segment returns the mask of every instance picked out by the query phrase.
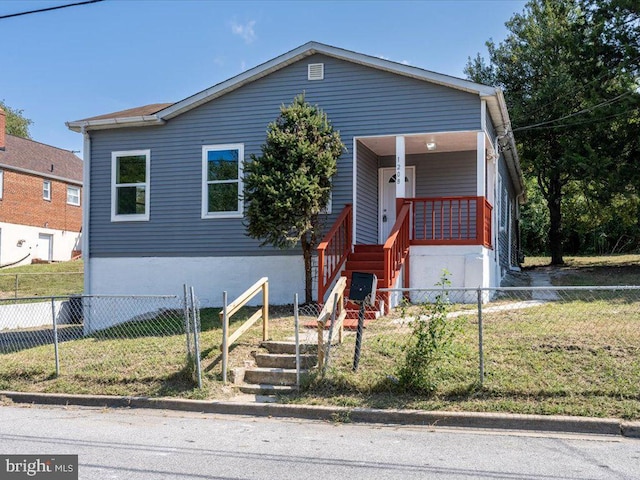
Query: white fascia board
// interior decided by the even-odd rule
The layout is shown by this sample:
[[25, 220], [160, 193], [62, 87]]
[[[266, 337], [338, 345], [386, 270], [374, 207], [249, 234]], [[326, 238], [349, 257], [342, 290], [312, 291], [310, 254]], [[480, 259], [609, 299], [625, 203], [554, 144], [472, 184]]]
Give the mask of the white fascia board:
[[317, 53], [313, 47], [314, 42], [310, 42], [293, 50], [257, 66], [176, 103], [157, 113], [158, 117], [164, 119], [169, 119], [238, 88], [254, 81], [298, 61], [303, 58]]
[[[493, 95], [480, 97], [487, 102], [487, 108], [499, 136], [504, 137], [500, 145], [508, 147], [503, 150], [514, 188], [519, 196], [525, 192], [525, 184], [513, 133], [512, 132], [511, 123], [502, 90], [500, 88], [496, 88]], [[524, 202], [524, 194], [521, 197]]]
[[321, 54], [397, 74], [407, 76], [421, 80], [480, 95], [495, 95], [497, 89], [465, 80], [378, 58], [315, 42], [309, 42], [299, 47], [214, 86], [176, 103], [157, 113], [158, 118], [167, 120], [231, 91], [309, 56], [316, 54]]
[[166, 122], [158, 117], [156, 113], [155, 115], [150, 115], [130, 117], [125, 117], [105, 119], [70, 122], [66, 122], [67, 127], [71, 130], [77, 132], [81, 132], [82, 128], [85, 127], [86, 131], [124, 127], [132, 127], [156, 125], [160, 125]]

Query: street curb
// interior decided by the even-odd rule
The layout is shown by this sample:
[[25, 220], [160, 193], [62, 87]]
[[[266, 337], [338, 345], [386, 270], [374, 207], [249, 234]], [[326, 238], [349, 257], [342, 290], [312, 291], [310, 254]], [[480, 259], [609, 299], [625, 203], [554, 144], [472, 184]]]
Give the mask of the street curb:
[[208, 413], [274, 417], [283, 417], [340, 422], [368, 423], [492, 429], [553, 432], [624, 436], [632, 438], [640, 438], [640, 422], [630, 422], [608, 418], [532, 415], [476, 412], [461, 412], [379, 409], [262, 403], [244, 403], [166, 398], [128, 397], [113, 396], [13, 392], [8, 391], [0, 391], [0, 399], [4, 397], [16, 403], [88, 406], [95, 407], [164, 409]]

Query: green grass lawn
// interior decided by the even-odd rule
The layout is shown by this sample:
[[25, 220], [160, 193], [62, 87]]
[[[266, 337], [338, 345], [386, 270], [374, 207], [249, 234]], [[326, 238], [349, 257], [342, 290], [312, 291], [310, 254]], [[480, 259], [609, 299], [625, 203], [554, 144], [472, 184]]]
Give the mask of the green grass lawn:
[[65, 262], [60, 262], [48, 264], [36, 264], [7, 268], [0, 270], [0, 298], [47, 296], [78, 294], [83, 292], [83, 264], [81, 260]]
[[564, 257], [565, 265], [549, 267], [550, 257], [527, 257], [523, 266], [525, 269], [532, 268], [544, 268], [549, 271], [553, 285], [558, 286], [583, 286], [640, 285], [640, 255], [609, 255], [607, 256], [579, 257]]
[[[288, 402], [361, 407], [555, 414], [640, 419], [640, 296], [633, 294], [617, 293], [599, 296], [575, 295], [561, 301], [524, 309], [485, 310], [483, 317], [485, 376], [483, 385], [479, 385], [478, 358], [478, 320], [474, 309], [464, 313], [452, 355], [443, 363], [437, 376], [438, 386], [433, 395], [415, 395], [399, 390], [394, 377], [410, 330], [398, 311], [370, 323], [365, 332], [359, 371], [352, 372], [354, 334], [347, 334], [343, 344], [332, 349], [330, 366], [324, 378], [313, 374], [302, 393], [281, 400]], [[202, 390], [195, 389], [191, 370], [186, 367], [185, 337], [181, 332], [181, 319], [176, 317], [172, 328], [162, 327], [162, 335], [154, 336], [154, 321], [136, 328], [120, 327], [91, 337], [65, 341], [60, 346], [61, 376], [55, 379], [53, 346], [44, 345], [0, 355], [0, 389], [26, 391], [152, 396], [173, 396], [208, 399], [224, 399], [234, 395], [234, 387], [222, 385], [220, 345], [222, 338], [218, 309], [202, 309], [201, 345], [204, 385]], [[562, 270], [558, 277], [575, 281], [620, 283], [620, 269], [640, 267], [640, 256], [621, 256], [593, 259], [569, 257], [567, 270]], [[229, 368], [242, 367], [259, 347], [262, 329], [258, 323], [230, 349]], [[293, 320], [290, 306], [270, 308], [270, 337], [279, 340], [293, 338]], [[231, 331], [235, 330], [255, 309], [246, 308], [233, 320]], [[488, 305], [507, 305], [517, 298], [504, 298]], [[315, 342], [315, 331], [308, 331], [307, 338]], [[314, 317], [305, 317], [301, 323], [312, 321]], [[410, 319], [416, 308], [407, 312]], [[141, 336], [141, 330], [152, 335]]]

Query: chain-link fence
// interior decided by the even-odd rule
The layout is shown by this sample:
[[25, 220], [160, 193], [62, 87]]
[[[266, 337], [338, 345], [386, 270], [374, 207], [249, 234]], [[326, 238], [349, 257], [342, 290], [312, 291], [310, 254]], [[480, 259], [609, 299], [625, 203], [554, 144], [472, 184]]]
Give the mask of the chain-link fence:
[[[174, 388], [192, 388], [199, 372], [193, 365], [199, 357], [197, 337], [200, 310], [192, 290], [188, 296], [67, 296], [43, 298], [0, 299], [0, 388], [20, 388], [23, 383], [31, 388], [56, 389], [46, 382], [55, 379], [59, 384], [73, 382], [78, 392], [125, 394], [159, 393]], [[75, 390], [66, 385], [64, 391]]]
[[471, 383], [479, 384], [498, 395], [502, 392], [517, 393], [524, 396], [542, 392], [546, 395], [586, 395], [594, 392], [640, 399], [640, 287], [515, 287], [494, 289], [465, 289], [439, 288], [428, 290], [386, 290], [377, 292], [375, 306], [367, 306], [365, 337], [362, 353], [370, 368], [385, 368], [392, 379], [407, 354], [408, 346], [415, 344], [419, 324], [427, 325], [443, 318], [440, 328], [447, 329], [445, 333], [422, 329], [429, 335], [442, 335], [442, 343], [450, 338], [435, 374], [448, 391], [466, 391]]

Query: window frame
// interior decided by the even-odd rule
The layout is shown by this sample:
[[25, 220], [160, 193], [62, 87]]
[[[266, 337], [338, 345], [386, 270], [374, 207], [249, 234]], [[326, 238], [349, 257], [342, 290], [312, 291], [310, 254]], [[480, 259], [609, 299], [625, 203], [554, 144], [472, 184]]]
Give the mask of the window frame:
[[43, 200], [47, 201], [51, 201], [52, 199], [52, 182], [49, 180], [43, 180]]
[[[113, 151], [111, 155], [112, 159], [111, 166], [111, 222], [124, 222], [149, 221], [150, 201], [150, 149], [141, 149], [139, 150]], [[142, 214], [117, 214], [117, 189], [120, 187], [138, 187], [143, 185], [145, 189], [145, 212]], [[130, 183], [116, 184], [117, 166], [117, 162], [119, 158], [131, 156], [144, 156], [146, 157], [145, 168], [145, 182]]]
[[[243, 178], [244, 144], [240, 143], [224, 144], [202, 145], [202, 162], [201, 205], [201, 219], [232, 218], [243, 218], [244, 214], [243, 187]], [[223, 150], [238, 150], [238, 172], [237, 179], [233, 180], [220, 180], [208, 181], [208, 152], [213, 151], [221, 151]], [[208, 207], [208, 188], [210, 184], [226, 184], [228, 183], [237, 183], [238, 187], [238, 195], [237, 210], [233, 211], [227, 211], [209, 212]]]
[[0, 199], [4, 198], [3, 197], [4, 181], [4, 170], [0, 169]]
[[[81, 204], [81, 191], [80, 187], [71, 185], [67, 185], [67, 202], [65, 202], [69, 205], [76, 206], [80, 206]], [[71, 189], [77, 191], [77, 203], [70, 201], [70, 198], [69, 193]]]

